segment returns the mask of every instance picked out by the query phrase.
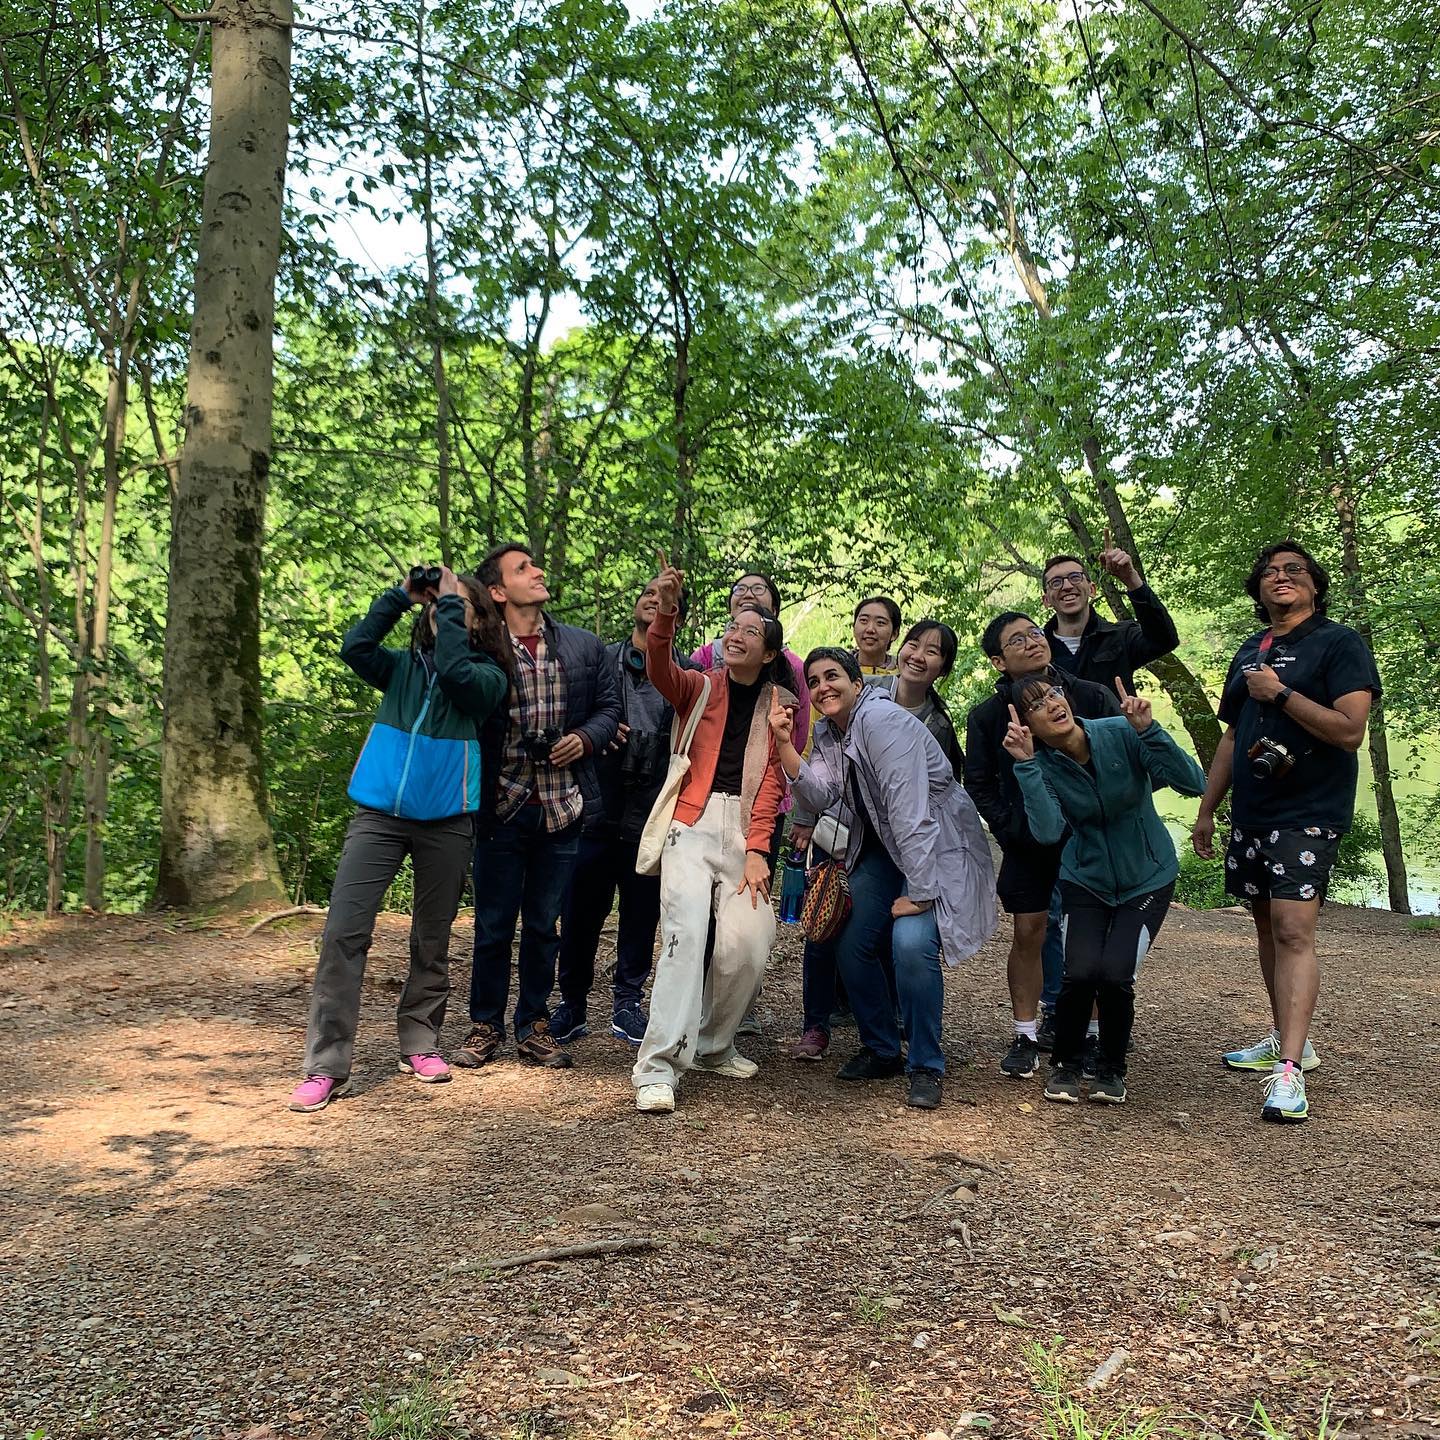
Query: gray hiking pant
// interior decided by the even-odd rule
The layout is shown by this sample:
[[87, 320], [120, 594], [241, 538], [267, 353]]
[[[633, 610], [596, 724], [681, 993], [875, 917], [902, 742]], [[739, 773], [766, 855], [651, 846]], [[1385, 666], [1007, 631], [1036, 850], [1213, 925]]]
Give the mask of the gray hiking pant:
[[409, 853], [413, 858], [414, 900], [410, 934], [410, 968], [397, 1008], [399, 1050], [402, 1055], [436, 1052], [449, 994], [448, 945], [474, 844], [472, 817], [463, 815], [432, 822], [412, 821], [361, 807], [350, 822], [339, 861], [316, 970], [306, 1042], [304, 1073], [348, 1079], [361, 1006], [362, 983], [376, 918], [388, 888]]

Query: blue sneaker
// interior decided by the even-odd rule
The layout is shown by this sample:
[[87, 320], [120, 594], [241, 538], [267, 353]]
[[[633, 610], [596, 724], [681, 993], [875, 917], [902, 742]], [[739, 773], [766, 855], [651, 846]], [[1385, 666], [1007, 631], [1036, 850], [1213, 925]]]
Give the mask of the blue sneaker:
[[643, 1040], [648, 1023], [648, 1017], [642, 1007], [638, 1004], [620, 1007], [614, 1013], [611, 1026], [611, 1033], [614, 1037], [625, 1041], [632, 1046], [639, 1047]]
[[1308, 1102], [1306, 1098], [1304, 1077], [1300, 1068], [1287, 1060], [1283, 1066], [1277, 1066], [1263, 1084], [1265, 1095], [1262, 1110], [1262, 1118], [1269, 1121], [1298, 1122], [1308, 1120]]
[[568, 1044], [583, 1038], [589, 1034], [585, 1011], [572, 1006], [569, 1002], [562, 1001], [551, 1013], [549, 1025], [551, 1037], [560, 1044]]
[[[1260, 1041], [1250, 1046], [1223, 1054], [1222, 1062], [1228, 1069], [1269, 1073], [1281, 1059], [1279, 1037], [1273, 1029], [1269, 1034]], [[1320, 1066], [1320, 1060], [1308, 1038], [1304, 1045], [1300, 1060], [1301, 1071], [1308, 1072]]]

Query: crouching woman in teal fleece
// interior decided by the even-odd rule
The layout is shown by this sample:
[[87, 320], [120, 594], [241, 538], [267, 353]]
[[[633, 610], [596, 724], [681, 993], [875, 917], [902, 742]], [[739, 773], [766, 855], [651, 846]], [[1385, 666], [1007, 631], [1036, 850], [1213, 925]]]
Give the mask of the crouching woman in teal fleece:
[[[384, 694], [352, 776], [348, 794], [357, 804], [340, 856], [314, 981], [302, 1082], [290, 1097], [290, 1109], [315, 1112], [348, 1091], [365, 965], [379, 908], [407, 853], [413, 860], [414, 889], [409, 970], [397, 1010], [400, 1071], [430, 1083], [450, 1080], [449, 1068], [439, 1054], [439, 1037], [448, 998], [448, 945], [473, 846], [473, 819], [480, 795], [479, 725], [506, 699], [510, 681], [495, 608], [468, 583], [444, 568], [436, 591], [419, 578], [385, 590], [344, 638], [340, 656], [358, 676]], [[416, 603], [426, 605], [414, 627], [408, 650], [387, 647], [381, 642]]]
[[1046, 1099], [1073, 1102], [1079, 1100], [1081, 1055], [1092, 1005], [1099, 1007], [1100, 1057], [1089, 1099], [1121, 1104], [1125, 1099], [1126, 1054], [1134, 1020], [1134, 985], [1139, 966], [1165, 919], [1179, 869], [1173, 844], [1154, 806], [1153, 788], [1168, 785], [1182, 795], [1199, 796], [1205, 788], [1204, 772], [1152, 718], [1150, 702], [1127, 693], [1117, 678], [1123, 716], [1091, 720], [1076, 719], [1062, 690], [1044, 677], [1031, 677], [1013, 685], [1005, 748], [1013, 759], [1031, 833], [1040, 844], [1065, 842], [1060, 869], [1065, 976], [1056, 1012], [1055, 1067], [1045, 1091]]

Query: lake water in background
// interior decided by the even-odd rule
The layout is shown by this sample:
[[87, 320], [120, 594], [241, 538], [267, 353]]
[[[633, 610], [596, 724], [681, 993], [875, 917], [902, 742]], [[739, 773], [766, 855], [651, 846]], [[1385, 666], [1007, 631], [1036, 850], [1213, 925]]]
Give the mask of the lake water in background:
[[[1416, 812], [1440, 790], [1440, 741], [1428, 736], [1413, 746], [1391, 745], [1400, 774], [1394, 785], [1407, 840], [1407, 869], [1411, 908], [1417, 914], [1440, 914], [1440, 861], [1419, 854], [1411, 837]], [[1188, 847], [1189, 835], [1199, 800], [1186, 799], [1167, 789], [1157, 796], [1157, 806], [1179, 847]], [[1377, 850], [1374, 858], [1382, 876], [1378, 884], [1358, 893], [1349, 893], [1341, 886], [1331, 892], [1335, 900], [1381, 908], [1389, 908], [1381, 857]], [[1368, 749], [1362, 749], [1357, 811], [1375, 819], [1376, 813]], [[1174, 723], [1173, 714], [1160, 714], [1166, 707], [1162, 696], [1152, 695], [1157, 716], [1189, 748], [1187, 735]]]

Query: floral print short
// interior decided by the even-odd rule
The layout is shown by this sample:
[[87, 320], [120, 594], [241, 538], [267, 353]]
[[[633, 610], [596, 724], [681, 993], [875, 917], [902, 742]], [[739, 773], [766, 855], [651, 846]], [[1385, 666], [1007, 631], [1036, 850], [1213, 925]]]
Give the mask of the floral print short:
[[1245, 901], [1262, 898], [1306, 901], [1316, 899], [1323, 901], [1342, 833], [1320, 825], [1300, 828], [1259, 831], [1232, 829], [1225, 859], [1227, 893]]

